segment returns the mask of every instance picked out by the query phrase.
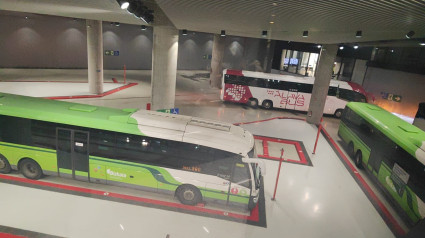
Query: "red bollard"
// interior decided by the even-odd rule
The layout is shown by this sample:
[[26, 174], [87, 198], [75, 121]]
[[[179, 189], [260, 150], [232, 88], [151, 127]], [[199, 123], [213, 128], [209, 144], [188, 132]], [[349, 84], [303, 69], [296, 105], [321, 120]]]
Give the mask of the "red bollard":
[[319, 125], [318, 130], [318, 131], [315, 143], [313, 153], [311, 154], [315, 154], [316, 149], [320, 133], [322, 129], [322, 125], [323, 119], [322, 117]]
[[146, 110], [151, 110], [151, 103], [147, 103], [146, 108]]
[[275, 197], [277, 189], [278, 183], [281, 167], [282, 162], [283, 160], [283, 156], [284, 150], [282, 147], [281, 151], [281, 155], [279, 165], [276, 181], [273, 197], [270, 199], [273, 201], [275, 201]]

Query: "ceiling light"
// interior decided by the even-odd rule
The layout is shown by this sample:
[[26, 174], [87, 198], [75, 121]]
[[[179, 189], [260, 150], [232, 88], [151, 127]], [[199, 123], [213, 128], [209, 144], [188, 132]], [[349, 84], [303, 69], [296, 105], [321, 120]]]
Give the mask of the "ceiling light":
[[409, 39], [412, 38], [415, 33], [413, 30], [410, 31], [404, 36]]
[[277, 6], [277, 3], [273, 2], [275, 3], [272, 3], [273, 6]]
[[358, 45], [354, 45], [353, 47], [355, 50], [359, 48], [359, 46]]
[[361, 38], [362, 36], [362, 31], [357, 31], [356, 34], [356, 38]]
[[418, 43], [422, 46], [425, 46], [425, 41]]
[[393, 53], [394, 51], [394, 49], [391, 49], [390, 52]]
[[303, 33], [302, 37], [308, 37], [308, 31], [303, 31]]
[[118, 22], [113, 23], [116, 25], [114, 26], [118, 26], [116, 27], [120, 26], [120, 23]]
[[262, 37], [267, 37], [267, 31], [262, 31]]
[[317, 45], [317, 48], [321, 48], [322, 46], [321, 45]]
[[182, 30], [182, 35], [187, 35], [187, 30], [185, 29]]
[[142, 29], [143, 31], [147, 29], [146, 25], [142, 25], [141, 27], [141, 31]]
[[271, 24], [274, 24], [274, 22], [272, 21], [268, 22]]
[[225, 30], [221, 30], [221, 34], [219, 35], [223, 36], [226, 36]]
[[28, 16], [25, 16], [25, 19], [28, 19]]
[[127, 9], [129, 6], [130, 5], [128, 1], [126, 0], [117, 0], [118, 4], [120, 5], [121, 9]]
[[342, 50], [344, 49], [344, 46], [339, 46], [339, 49]]

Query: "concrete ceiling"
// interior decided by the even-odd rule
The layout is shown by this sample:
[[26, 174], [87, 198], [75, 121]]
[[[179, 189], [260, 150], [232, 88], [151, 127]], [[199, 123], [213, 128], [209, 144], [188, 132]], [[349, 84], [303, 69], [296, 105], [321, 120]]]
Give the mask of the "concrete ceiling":
[[[242, 36], [260, 38], [262, 30], [267, 30], [269, 39], [317, 43], [340, 43], [369, 42], [385, 40], [396, 40], [405, 39], [405, 34], [412, 29], [416, 33], [413, 38], [425, 38], [425, 0], [274, 0], [154, 0], [142, 1], [152, 8], [156, 9], [155, 14], [159, 14], [162, 10], [176, 28], [202, 32], [215, 33], [225, 30], [228, 35]], [[87, 19], [91, 19], [132, 24], [145, 24], [120, 8], [115, 0], [0, 0], [0, 9], [5, 10], [44, 14]], [[360, 38], [355, 38], [355, 32], [361, 30], [364, 35]], [[310, 33], [305, 39], [301, 33], [306, 30]]]

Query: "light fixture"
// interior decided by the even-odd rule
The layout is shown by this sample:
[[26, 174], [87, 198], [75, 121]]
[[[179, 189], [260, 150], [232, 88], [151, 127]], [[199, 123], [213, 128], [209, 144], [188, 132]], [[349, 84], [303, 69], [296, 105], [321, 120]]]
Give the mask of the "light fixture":
[[425, 46], [425, 40], [423, 40], [423, 41], [419, 43], [419, 45], [424, 46]]
[[117, 0], [118, 4], [119, 4], [121, 9], [127, 9], [129, 7], [130, 3], [126, 0]]
[[344, 49], [344, 46], [340, 45], [342, 46], [339, 46], [339, 49], [342, 50]]
[[302, 37], [308, 37], [308, 31], [303, 31], [303, 33]]
[[148, 9], [146, 6], [144, 6], [142, 2], [138, 1], [130, 1], [127, 11], [135, 16], [135, 17], [140, 19], [149, 24], [154, 21], [153, 11]]
[[316, 45], [318, 46], [316, 47], [320, 49], [322, 46], [320, 45]]
[[113, 23], [116, 25], [114, 26], [118, 26], [116, 27], [120, 26], [120, 23], [118, 22]]
[[391, 49], [390, 52], [393, 53], [394, 53], [394, 49]]
[[25, 19], [29, 19], [28, 16], [25, 16]]
[[141, 31], [142, 29], [143, 31], [147, 29], [146, 25], [142, 25], [141, 27]]
[[271, 24], [274, 24], [274, 22], [272, 21], [268, 22]]
[[262, 37], [265, 37], [263, 38], [267, 37], [267, 31], [262, 31]]
[[362, 36], [362, 31], [357, 31], [356, 34], [356, 38], [361, 38]]
[[359, 48], [359, 46], [358, 45], [354, 45], [353, 47], [355, 50]]
[[221, 30], [221, 34], [220, 35], [224, 37], [225, 36], [226, 36], [225, 30]]
[[404, 36], [409, 39], [412, 38], [415, 33], [413, 30], [410, 31]]
[[182, 35], [187, 35], [187, 30], [185, 29], [182, 30]]

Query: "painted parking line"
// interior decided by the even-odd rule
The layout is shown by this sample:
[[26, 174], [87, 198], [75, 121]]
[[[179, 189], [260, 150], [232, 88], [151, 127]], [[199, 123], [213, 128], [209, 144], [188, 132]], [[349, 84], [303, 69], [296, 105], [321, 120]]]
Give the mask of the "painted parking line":
[[180, 203], [170, 202], [140, 197], [86, 188], [42, 181], [36, 180], [32, 180], [24, 178], [1, 174], [0, 175], [0, 182], [46, 190], [70, 194], [79, 196], [83, 196], [100, 199], [125, 203], [148, 207], [152, 207], [167, 210], [220, 219], [238, 222], [257, 226], [266, 227], [264, 192], [261, 188], [259, 201], [256, 207], [252, 210], [250, 215], [246, 215], [218, 210], [211, 209], [200, 206], [193, 206], [185, 205]]

